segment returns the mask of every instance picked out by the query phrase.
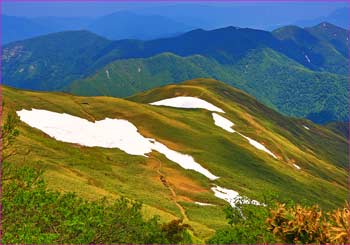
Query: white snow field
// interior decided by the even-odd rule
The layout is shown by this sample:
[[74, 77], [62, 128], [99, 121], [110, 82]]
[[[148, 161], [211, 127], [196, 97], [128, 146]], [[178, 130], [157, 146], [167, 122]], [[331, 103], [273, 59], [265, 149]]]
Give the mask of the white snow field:
[[120, 119], [113, 119], [107, 118], [103, 120], [94, 122], [89, 122], [88, 120], [63, 113], [59, 113], [36, 109], [28, 110], [23, 109], [17, 112], [21, 120], [31, 126], [44, 132], [57, 140], [70, 143], [74, 143], [90, 147], [117, 148], [129, 154], [145, 156], [153, 150], [157, 151], [163, 154], [170, 160], [178, 164], [185, 169], [193, 170], [202, 174], [211, 180], [219, 178], [211, 173], [194, 160], [191, 156], [179, 153], [170, 149], [163, 144], [158, 142], [153, 139], [146, 138], [141, 135], [133, 124], [126, 120]]
[[234, 123], [227, 119], [223, 117], [216, 113], [212, 113], [212, 116], [214, 120], [215, 125], [216, 125], [227, 131], [231, 133], [233, 133], [236, 131], [232, 129], [232, 126], [234, 126]]
[[82, 118], [63, 113], [59, 113], [43, 110], [31, 109], [33, 110], [23, 110], [17, 112], [17, 113], [21, 120], [29, 125], [42, 131], [57, 140], [70, 143], [74, 143], [90, 147], [118, 148], [127, 153], [133, 155], [144, 155], [152, 151], [149, 141], [137, 132], [137, 128], [126, 120], [118, 119], [111, 119], [107, 118], [101, 121], [97, 121], [94, 123]]
[[238, 192], [228, 189], [218, 186], [214, 186], [216, 187], [212, 187], [211, 189], [214, 193], [215, 196], [226, 201], [233, 207], [235, 207], [236, 203], [242, 202], [240, 203], [244, 204], [248, 204], [261, 205], [258, 201], [254, 200], [249, 200], [248, 198], [240, 196]]
[[179, 96], [180, 97], [175, 97], [162, 100], [155, 102], [149, 103], [152, 105], [160, 106], [164, 106], [180, 108], [188, 108], [186, 109], [193, 108], [206, 109], [210, 111], [214, 111], [218, 112], [225, 113], [223, 110], [204, 100], [195, 97]]

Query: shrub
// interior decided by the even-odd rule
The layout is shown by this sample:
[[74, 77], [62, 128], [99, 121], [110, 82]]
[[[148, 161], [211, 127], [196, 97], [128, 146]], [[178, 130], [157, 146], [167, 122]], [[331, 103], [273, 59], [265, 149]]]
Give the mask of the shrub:
[[141, 213], [141, 204], [124, 198], [118, 199], [111, 204], [106, 204], [106, 200], [91, 202], [78, 197], [72, 193], [64, 194], [47, 190], [44, 182], [40, 177], [41, 172], [29, 167], [16, 168], [11, 178], [4, 182], [3, 189], [3, 243], [118, 243], [172, 243], [191, 242], [191, 238], [187, 230], [191, 226], [183, 224], [179, 221], [173, 221], [168, 224], [160, 224], [157, 216], [145, 221]]
[[348, 201], [343, 209], [338, 209], [334, 211], [329, 213], [330, 225], [329, 230], [330, 242], [333, 243], [337, 243], [350, 244], [350, 206]]
[[236, 200], [238, 201], [235, 207], [227, 206], [225, 209], [226, 217], [230, 226], [226, 228], [218, 230], [213, 237], [208, 240], [208, 243], [223, 244], [242, 243], [240, 244], [249, 243], [272, 243], [275, 241], [273, 235], [268, 231], [266, 222], [265, 221], [269, 215], [269, 210], [266, 205], [262, 205], [258, 206], [251, 203], [247, 200], [240, 199], [242, 200]]
[[306, 206], [297, 205], [287, 209], [284, 204], [278, 204], [278, 207], [270, 210], [270, 216], [267, 220], [269, 227], [268, 229], [273, 233], [280, 242], [291, 243], [336, 243], [346, 244], [350, 243], [350, 210], [349, 205], [347, 202], [344, 208], [335, 210], [326, 214], [316, 205], [310, 207]]
[[329, 240], [328, 232], [327, 231], [328, 227], [322, 212], [318, 206], [304, 207], [297, 205], [291, 208], [285, 208], [285, 204], [279, 204], [275, 210], [271, 210], [271, 217], [266, 220], [269, 226], [269, 230], [278, 238], [282, 241], [288, 243], [327, 243]]
[[225, 207], [226, 217], [230, 226], [219, 230], [208, 241], [208, 243], [222, 244], [241, 243], [284, 243], [291, 244], [298, 243], [307, 244], [311, 243], [318, 244], [330, 243], [335, 244], [350, 244], [350, 206], [347, 202], [344, 208], [325, 213], [321, 208], [316, 205], [311, 206], [306, 204], [295, 204], [291, 201], [282, 204], [276, 201], [276, 197], [265, 198], [265, 205], [256, 206], [250, 204], [246, 199], [240, 202], [234, 207]]

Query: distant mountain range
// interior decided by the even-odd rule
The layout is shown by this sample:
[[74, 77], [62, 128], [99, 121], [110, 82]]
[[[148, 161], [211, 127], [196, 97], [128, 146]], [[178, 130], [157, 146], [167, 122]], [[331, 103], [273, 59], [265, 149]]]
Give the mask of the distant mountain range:
[[212, 6], [197, 4], [175, 5], [154, 7], [135, 9], [133, 11], [139, 14], [150, 14], [165, 15], [180, 22], [190, 24], [199, 28], [210, 29], [214, 29], [232, 25], [236, 26], [267, 30], [272, 30], [282, 26], [296, 24], [305, 27], [313, 26], [321, 22], [329, 22], [344, 28], [348, 28], [350, 8], [340, 8], [328, 14], [320, 14], [326, 12], [315, 8], [315, 4], [311, 2], [304, 2], [301, 10], [300, 5], [290, 2], [285, 2], [278, 6], [264, 2], [264, 4], [254, 4], [247, 6]]
[[22, 40], [42, 35], [61, 31], [86, 29], [86, 27], [93, 19], [89, 18], [77, 17], [73, 18], [55, 17], [44, 17], [30, 18], [2, 15], [2, 43], [4, 44], [9, 43], [15, 41]]
[[[188, 4], [184, 5], [160, 6], [157, 7], [134, 9], [131, 11], [121, 11], [101, 17], [44, 17], [28, 18], [2, 15], [2, 43], [8, 43], [54, 32], [74, 30], [88, 30], [107, 38], [113, 40], [134, 38], [135, 39], [148, 40], [163, 37], [168, 37], [186, 32], [192, 29], [200, 28], [205, 29], [215, 29], [233, 25], [234, 26], [247, 27], [256, 29], [271, 30], [287, 25], [293, 24], [304, 27], [310, 27], [322, 22], [328, 22], [344, 28], [349, 28], [349, 8], [344, 8], [338, 9], [327, 16], [320, 17], [315, 13], [310, 13], [307, 20], [304, 13], [296, 10], [301, 6], [285, 5], [272, 7], [268, 5], [260, 6], [256, 6], [218, 7], [194, 4]], [[305, 9], [312, 11], [312, 5], [305, 5]]]
[[253, 95], [262, 102], [288, 115], [308, 118], [319, 123], [348, 120], [348, 109], [347, 98], [348, 92], [347, 79], [349, 60], [349, 35], [346, 30], [327, 23], [322, 23], [311, 28], [301, 28], [294, 26], [287, 26], [271, 32], [244, 28], [230, 27], [209, 31], [197, 29], [175, 37], [158, 39], [149, 41], [131, 40], [111, 41], [86, 31], [75, 31], [56, 33], [6, 45], [3, 51], [3, 80], [5, 84], [20, 88], [53, 91], [66, 91], [84, 95], [95, 95], [126, 96], [158, 86], [198, 77], [212, 77], [244, 90]]
[[117, 12], [97, 19], [92, 22], [88, 25], [86, 29], [107, 38], [112, 40], [125, 39], [139, 39], [146, 40], [158, 38], [171, 36], [185, 32], [190, 30], [194, 28], [194, 27], [173, 20], [159, 15], [142, 15], [136, 14], [129, 12]]
[[330, 14], [327, 16], [317, 18], [309, 20], [302, 20], [295, 22], [295, 24], [300, 26], [307, 27], [315, 25], [321, 22], [328, 22], [343, 28], [348, 29], [350, 28], [350, 8], [341, 8], [334, 11]]
[[123, 11], [97, 18], [77, 17], [72, 18], [58, 17], [46, 17], [28, 18], [9, 16], [4, 15], [2, 21], [3, 28], [2, 41], [5, 44], [10, 42], [27, 39], [37, 36], [61, 31], [80, 30], [88, 30], [112, 40], [125, 39], [132, 38], [146, 40], [171, 36], [183, 33], [194, 28], [190, 25], [187, 25], [159, 15], [142, 15]]

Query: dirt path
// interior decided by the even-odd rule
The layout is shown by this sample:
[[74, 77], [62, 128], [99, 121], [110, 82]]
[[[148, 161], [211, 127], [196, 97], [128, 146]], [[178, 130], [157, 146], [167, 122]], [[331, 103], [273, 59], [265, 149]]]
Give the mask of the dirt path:
[[162, 163], [158, 158], [154, 157], [151, 158], [155, 159], [159, 164], [159, 166], [157, 169], [157, 173], [159, 174], [161, 182], [162, 182], [165, 187], [169, 189], [172, 195], [172, 198], [174, 202], [179, 209], [181, 213], [183, 220], [183, 222], [188, 222], [189, 220], [186, 214], [186, 212], [184, 208], [178, 203], [177, 199], [177, 195], [173, 188], [171, 186], [166, 179], [166, 178], [162, 173], [161, 171]]

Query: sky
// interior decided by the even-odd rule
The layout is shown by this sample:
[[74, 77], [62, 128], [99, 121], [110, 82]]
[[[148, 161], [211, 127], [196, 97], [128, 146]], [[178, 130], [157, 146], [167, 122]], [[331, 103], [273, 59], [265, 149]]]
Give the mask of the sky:
[[277, 6], [285, 6], [287, 12], [290, 5], [290, 11], [298, 12], [307, 9], [306, 13], [304, 17], [311, 19], [315, 17], [326, 15], [338, 8], [349, 6], [348, 2], [334, 2], [330, 1], [316, 2], [272, 2], [268, 3], [250, 2], [211, 2], [207, 1], [199, 2], [175, 2], [177, 1], [147, 2], [143, 1], [139, 2], [115, 2], [105, 2], [101, 1], [95, 2], [80, 2], [68, 1], [62, 2], [55, 1], [53, 2], [43, 1], [35, 2], [2, 0], [2, 14], [8, 15], [30, 17], [52, 16], [67, 17], [76, 17], [80, 16], [91, 17], [96, 17], [101, 16], [122, 10], [127, 10], [132, 11], [133, 9], [150, 8], [157, 6], [187, 4], [197, 4], [214, 6], [218, 7], [251, 6], [256, 6], [270, 4], [272, 7]]

